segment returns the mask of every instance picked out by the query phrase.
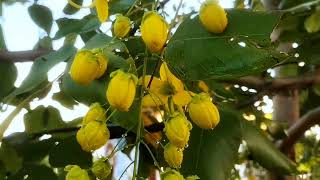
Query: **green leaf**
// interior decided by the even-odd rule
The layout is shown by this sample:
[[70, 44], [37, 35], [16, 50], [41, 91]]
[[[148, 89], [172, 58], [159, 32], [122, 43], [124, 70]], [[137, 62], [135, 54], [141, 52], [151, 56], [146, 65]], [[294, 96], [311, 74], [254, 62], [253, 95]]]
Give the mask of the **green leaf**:
[[57, 101], [62, 105], [70, 109], [73, 109], [74, 105], [77, 105], [78, 104], [73, 98], [62, 91], [55, 93], [52, 95], [52, 99]]
[[51, 11], [48, 7], [36, 4], [34, 4], [28, 8], [29, 14], [33, 21], [40, 27], [45, 30], [48, 34], [50, 33], [53, 22], [53, 19]]
[[64, 167], [67, 165], [78, 165], [83, 168], [87, 168], [91, 167], [92, 163], [92, 154], [88, 152], [83, 151], [77, 141], [75, 136], [71, 136], [52, 148], [49, 155], [49, 162], [51, 166], [56, 167]]
[[125, 14], [130, 8], [136, 0], [113, 0], [109, 2], [109, 10], [110, 14], [114, 14], [118, 13]]
[[286, 175], [295, 173], [296, 171], [295, 164], [276, 148], [272, 142], [266, 138], [266, 136], [258, 129], [247, 121], [241, 121], [243, 139], [246, 141], [248, 148], [252, 155], [254, 160], [260, 164], [260, 165], [269, 170], [281, 174], [286, 174]]
[[30, 165], [27, 165], [16, 174], [12, 176], [9, 176], [8, 180], [18, 180], [25, 179], [25, 178], [27, 174], [27, 179], [34, 180], [46, 179], [47, 180], [57, 180], [58, 178], [56, 174], [54, 173], [53, 169], [48, 167], [44, 165], [28, 164]]
[[0, 49], [2, 50], [6, 50], [7, 49], [4, 37], [4, 33], [1, 24], [0, 26]]
[[8, 144], [13, 148], [15, 149], [19, 156], [20, 157], [22, 158], [24, 163], [37, 162], [41, 161], [46, 156], [48, 155], [49, 151], [54, 144], [54, 143], [58, 141], [58, 139], [57, 138], [53, 138], [42, 140], [38, 138], [34, 138], [28, 134], [24, 132], [22, 133], [14, 133], [8, 136], [3, 139], [3, 142]]
[[0, 82], [1, 86], [0, 91], [0, 101], [12, 91], [14, 90], [14, 83], [17, 77], [17, 70], [16, 66], [12, 63], [8, 61], [1, 61], [0, 64], [0, 74], [4, 75], [0, 77]]
[[[80, 10], [81, 9], [76, 8], [72, 6], [68, 3], [64, 8], [63, 11], [65, 14], [70, 15], [74, 14]], [[73, 2], [79, 5], [82, 5], [83, 4], [83, 0], [73, 0]]]
[[124, 51], [126, 48], [125, 44], [121, 42], [122, 41], [113, 38], [107, 35], [103, 34], [96, 34], [89, 40], [87, 42], [84, 48], [85, 49], [105, 48], [107, 49], [105, 50], [113, 51], [111, 50], [117, 49], [121, 51]]
[[[198, 17], [186, 19], [179, 27], [171, 39], [166, 49], [165, 58], [171, 67], [179, 74], [181, 78], [191, 80], [208, 79], [231, 78], [247, 75], [263, 71], [279, 62], [279, 54], [274, 50], [270, 50], [262, 46], [270, 44], [270, 34], [278, 21], [278, 15], [259, 12], [253, 12], [237, 10], [230, 10], [228, 13], [229, 24], [225, 32], [218, 35], [210, 33], [203, 27]], [[239, 46], [239, 43], [246, 43], [245, 47]], [[243, 22], [248, 22], [244, 26]]]
[[123, 112], [117, 111], [111, 118], [112, 123], [113, 123], [122, 127], [128, 130], [132, 131], [136, 133], [140, 111], [140, 102], [139, 100], [135, 100], [129, 110], [129, 112]]
[[42, 132], [46, 130], [59, 129], [59, 128], [66, 127], [66, 123], [62, 120], [59, 110], [51, 106], [45, 107], [41, 105], [34, 109], [35, 110], [30, 111], [24, 115], [25, 132], [30, 133], [37, 133]]
[[62, 91], [67, 95], [73, 97], [76, 101], [89, 105], [92, 103], [97, 102], [104, 104], [105, 102], [105, 91], [107, 86], [106, 82], [96, 80], [92, 81], [89, 85], [82, 85], [78, 84], [71, 79], [70, 74], [66, 73], [63, 77], [62, 82]]
[[33, 49], [46, 49], [50, 50], [48, 49], [52, 50], [53, 49], [52, 44], [52, 39], [48, 36], [46, 36], [40, 39], [39, 40], [36, 45], [35, 45]]
[[27, 92], [31, 91], [43, 82], [47, 80], [47, 72], [55, 65], [61, 62], [68, 60], [75, 52], [75, 48], [70, 46], [65, 46], [55, 52], [52, 52], [36, 59], [31, 68], [30, 72], [19, 88], [18, 88], [12, 92], [9, 96], [13, 97]]
[[77, 33], [79, 34], [89, 32], [96, 29], [100, 27], [100, 23], [96, 16], [92, 15], [88, 15], [81, 19], [73, 19], [63, 18], [59, 19], [56, 21], [58, 25], [59, 29], [57, 33], [55, 35], [54, 40], [59, 39], [71, 33]]
[[20, 157], [19, 156], [16, 151], [10, 144], [2, 142], [4, 143], [1, 144], [0, 153], [0, 161], [3, 165], [5, 168], [6, 172], [14, 173], [18, 171], [21, 168], [22, 164], [22, 158]]
[[145, 49], [146, 47], [141, 37], [130, 37], [132, 38], [128, 38], [128, 40], [125, 40], [124, 43], [128, 49], [130, 54], [132, 57], [136, 57], [137, 55], [145, 52]]
[[188, 175], [196, 175], [200, 177], [200, 179], [213, 180], [222, 180], [226, 179], [230, 176], [231, 170], [236, 162], [238, 158], [238, 150], [241, 140], [241, 133], [240, 124], [238, 116], [231, 111], [226, 109], [220, 110], [221, 116], [221, 120], [217, 127], [212, 130], [205, 130], [198, 128], [194, 123], [189, 142], [189, 147], [185, 149], [184, 154], [184, 158], [181, 169], [182, 174], [186, 177]]

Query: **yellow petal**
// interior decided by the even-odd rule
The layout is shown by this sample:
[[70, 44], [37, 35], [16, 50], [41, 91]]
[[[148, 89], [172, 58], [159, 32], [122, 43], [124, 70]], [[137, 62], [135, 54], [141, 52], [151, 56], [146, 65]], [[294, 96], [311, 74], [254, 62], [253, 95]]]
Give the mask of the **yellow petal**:
[[184, 87], [183, 83], [173, 74], [170, 71], [166, 63], [165, 62], [161, 65], [160, 70], [160, 78], [162, 81], [166, 81], [175, 88], [176, 91], [183, 91]]
[[[155, 77], [154, 76], [151, 82], [150, 86], [148, 90], [149, 90], [149, 92], [155, 93], [159, 93], [160, 90], [163, 85], [163, 83], [159, 78]], [[145, 78], [145, 87], [146, 89], [148, 85], [150, 80], [151, 80], [151, 75], [146, 75]], [[139, 83], [141, 86], [142, 82], [142, 76], [139, 80]]]
[[98, 18], [101, 23], [106, 21], [108, 18], [109, 13], [108, 12], [108, 0], [96, 0], [96, 9], [98, 17]]
[[168, 99], [166, 96], [153, 94], [151, 94], [151, 93], [143, 97], [142, 101], [142, 105], [146, 107], [155, 107], [163, 105], [167, 103]]
[[155, 12], [146, 12], [143, 17], [140, 29], [141, 33], [141, 36], [146, 45], [151, 52], [160, 52], [165, 44], [167, 39], [168, 34], [169, 26], [164, 19], [164, 18]]
[[131, 27], [131, 22], [129, 18], [120, 14], [116, 16], [116, 19], [114, 24], [113, 25], [113, 32], [116, 37], [121, 38], [125, 37], [129, 32]]
[[187, 105], [191, 101], [191, 97], [189, 93], [190, 92], [185, 91], [181, 91], [177, 93], [173, 96], [173, 100], [176, 105], [183, 106]]
[[213, 1], [205, 1], [207, 2], [203, 3], [200, 9], [199, 16], [199, 18], [204, 27], [210, 32], [215, 33], [222, 33], [226, 29], [228, 22], [227, 15], [225, 11], [217, 2]]

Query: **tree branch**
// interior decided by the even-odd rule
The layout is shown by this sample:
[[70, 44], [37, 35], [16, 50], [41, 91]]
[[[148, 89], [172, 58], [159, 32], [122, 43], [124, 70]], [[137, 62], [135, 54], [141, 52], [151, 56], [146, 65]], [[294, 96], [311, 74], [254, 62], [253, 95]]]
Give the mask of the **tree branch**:
[[320, 72], [316, 72], [316, 73], [299, 77], [293, 78], [280, 78], [272, 80], [265, 80], [261, 78], [253, 77], [245, 77], [235, 80], [227, 80], [222, 82], [237, 84], [248, 87], [253, 88], [259, 91], [267, 91], [274, 92], [291, 89], [299, 89], [307, 87], [316, 84], [320, 84]]
[[280, 78], [272, 80], [263, 80], [265, 79], [249, 76], [234, 80], [225, 80], [221, 82], [224, 82], [244, 86], [255, 89], [259, 92], [258, 93], [254, 95], [249, 99], [238, 104], [236, 104], [236, 108], [239, 109], [246, 107], [252, 104], [260, 99], [265, 95], [268, 94], [272, 94], [270, 95], [277, 93], [281, 91], [286, 91], [290, 90], [306, 88], [306, 87], [311, 86], [315, 84], [320, 84], [320, 72], [316, 71], [315, 73], [306, 75], [304, 76], [292, 78]]
[[[35, 138], [40, 137], [45, 134], [49, 134], [68, 133], [73, 133], [77, 132], [80, 128], [81, 127], [68, 127], [64, 128], [54, 129], [49, 130], [41, 131], [43, 132], [32, 133], [32, 137]], [[128, 136], [135, 136], [135, 133], [131, 132], [129, 132], [127, 133], [127, 129], [117, 126], [108, 126], [108, 128], [110, 132], [110, 139], [112, 139], [121, 138], [123, 134], [128, 133]], [[145, 130], [151, 133], [154, 132], [162, 131], [164, 127], [164, 124], [162, 123], [157, 123], [146, 127], [145, 126]]]
[[320, 123], [320, 107], [318, 107], [312, 110], [311, 110], [300, 118], [297, 122], [290, 127], [287, 132], [287, 138], [286, 138], [279, 143], [279, 147], [283, 152], [287, 152], [295, 143], [300, 138], [304, 135], [305, 131], [309, 129], [313, 126]]
[[11, 51], [0, 51], [0, 62], [2, 61], [19, 62], [24, 62], [33, 61], [37, 58], [44, 55], [45, 55], [52, 51], [51, 50], [43, 49], [37, 49], [39, 50], [21, 51], [15, 51], [17, 52]]

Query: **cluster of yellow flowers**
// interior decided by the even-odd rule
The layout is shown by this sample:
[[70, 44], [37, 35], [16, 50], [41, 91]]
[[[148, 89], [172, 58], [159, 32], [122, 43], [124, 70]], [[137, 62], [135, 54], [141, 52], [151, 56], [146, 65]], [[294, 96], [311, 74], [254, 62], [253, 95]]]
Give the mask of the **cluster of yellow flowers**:
[[[111, 79], [106, 90], [106, 98], [110, 106], [117, 111], [128, 112], [134, 101], [136, 94], [136, 86], [141, 84], [147, 93], [142, 99], [142, 106], [157, 109], [164, 109], [167, 115], [163, 120], [165, 125], [164, 132], [169, 141], [164, 147], [164, 156], [165, 160], [171, 168], [180, 169], [183, 159], [183, 150], [187, 148], [190, 135], [192, 128], [192, 124], [187, 118], [186, 114], [188, 114], [193, 123], [203, 129], [212, 129], [217, 126], [220, 120], [219, 112], [217, 108], [213, 103], [208, 93], [209, 89], [203, 81], [199, 81], [199, 86], [202, 92], [198, 94], [188, 91], [182, 81], [171, 72], [167, 63], [162, 62], [159, 72], [160, 78], [149, 75], [145, 75], [139, 79], [136, 75], [119, 69], [109, 74]], [[110, 134], [106, 124], [106, 112], [99, 103], [93, 103], [83, 120], [81, 129], [77, 133], [77, 140], [84, 151], [91, 152], [101, 147], [108, 141]], [[70, 74], [72, 79], [79, 84], [86, 85], [95, 79], [101, 78], [107, 69], [108, 59], [104, 54], [102, 49], [95, 50], [80, 50], [76, 55], [70, 69]], [[168, 23], [156, 12], [151, 11], [144, 13], [140, 28], [142, 38], [149, 51], [153, 53], [158, 53], [162, 52], [168, 39], [169, 27]], [[220, 33], [224, 32], [228, 23], [226, 13], [219, 5], [216, 1], [208, 0], [201, 7], [199, 15], [200, 21], [206, 30], [213, 33]], [[131, 23], [128, 17], [118, 14], [113, 25], [113, 35], [118, 38], [123, 38], [127, 36], [131, 28]], [[101, 159], [95, 162], [91, 170], [100, 179], [105, 179], [110, 173], [111, 168], [106, 159]], [[65, 168], [68, 171], [67, 180], [79, 179], [84, 180], [88, 179], [88, 175], [86, 171], [77, 166], [69, 166]], [[99, 20], [103, 23], [108, 17], [108, 0], [96, 0], [95, 5]], [[183, 180], [184, 178], [177, 170], [170, 169], [161, 175], [166, 180]], [[199, 178], [194, 176], [186, 178], [190, 180]], [[158, 140], [162, 135], [156, 134]], [[146, 135], [145, 139], [151, 139]]]
[[110, 133], [106, 125], [106, 123], [105, 110], [101, 107], [99, 103], [93, 103], [90, 107], [89, 111], [87, 113], [83, 119], [82, 123], [82, 127], [78, 130], [77, 135], [76, 137], [78, 142], [81, 146], [84, 151], [91, 152], [103, 146], [108, 140], [110, 136]]

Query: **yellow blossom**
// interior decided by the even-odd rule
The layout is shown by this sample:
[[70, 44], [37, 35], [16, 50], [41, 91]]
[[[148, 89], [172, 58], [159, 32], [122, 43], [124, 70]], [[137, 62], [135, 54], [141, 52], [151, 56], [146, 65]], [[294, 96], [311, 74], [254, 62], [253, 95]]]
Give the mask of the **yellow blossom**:
[[129, 18], [120, 14], [116, 16], [116, 19], [114, 24], [113, 25], [113, 32], [116, 37], [121, 38], [125, 37], [129, 32], [131, 27], [131, 23]]
[[107, 180], [109, 175], [110, 175], [112, 168], [112, 167], [109, 162], [106, 158], [101, 158], [94, 162], [94, 163], [91, 169], [91, 170], [96, 177], [100, 179], [98, 180]]
[[98, 17], [99, 21], [102, 23], [106, 21], [108, 18], [109, 14], [108, 10], [109, 12], [108, 0], [94, 0], [96, 1], [95, 4]]
[[161, 179], [164, 180], [184, 180], [184, 177], [177, 171], [169, 168], [164, 171], [166, 172], [161, 173]]
[[106, 56], [100, 52], [95, 55], [96, 56], [99, 63], [99, 69], [97, 70], [96, 79], [100, 78], [105, 72], [107, 68], [108, 60]]
[[67, 171], [66, 178], [66, 180], [90, 180], [89, 176], [86, 170], [80, 168], [79, 166], [75, 165], [69, 165], [65, 167], [65, 171]]
[[[160, 70], [160, 79], [154, 76], [151, 82], [149, 90], [148, 88], [149, 94], [145, 96], [144, 97], [142, 101], [144, 106], [158, 106], [163, 105], [167, 103], [170, 96], [172, 96], [174, 104], [175, 104], [179, 106], [184, 106], [188, 104], [191, 100], [191, 97], [188, 91], [184, 90], [184, 85], [181, 80], [178, 79], [175, 75], [171, 73], [166, 63], [165, 62], [161, 65]], [[145, 78], [145, 87], [147, 88], [149, 82], [152, 76], [148, 75]], [[140, 81], [141, 83], [141, 78]]]
[[88, 125], [83, 125], [80, 130], [78, 130], [76, 137], [78, 142], [81, 146], [84, 151], [90, 152], [98, 149], [104, 145], [109, 139], [110, 137], [110, 133], [105, 123], [104, 122], [96, 121], [92, 121], [87, 124]]
[[219, 123], [220, 119], [219, 112], [217, 108], [212, 102], [209, 95], [205, 93], [201, 93], [193, 97], [191, 102], [188, 106], [188, 109], [189, 115], [191, 119], [195, 124], [204, 129], [211, 129], [213, 128]]
[[102, 106], [98, 103], [93, 103], [92, 105], [91, 103], [89, 110], [86, 114], [83, 119], [82, 124], [85, 125], [92, 121], [100, 121], [104, 122], [106, 120], [105, 113], [105, 109], [101, 107]]
[[187, 144], [189, 140], [190, 132], [191, 128], [192, 130], [192, 125], [186, 118], [183, 114], [179, 112], [175, 112], [169, 120], [165, 122], [165, 126], [164, 130], [166, 135], [169, 140], [170, 143], [178, 147], [179, 148], [184, 148]]
[[150, 11], [145, 13], [142, 19], [142, 21], [140, 29], [142, 38], [148, 48], [151, 52], [160, 52], [163, 48], [163, 47], [166, 42], [168, 34], [169, 26], [165, 20], [160, 15], [155, 12]]
[[90, 82], [96, 78], [96, 74], [98, 69], [99, 69], [99, 62], [95, 56], [91, 51], [87, 50], [80, 50], [76, 55], [72, 63], [70, 70], [70, 75], [72, 79], [76, 82], [80, 84], [85, 85], [89, 84]]
[[107, 99], [110, 105], [120, 111], [128, 111], [134, 100], [135, 95], [136, 91], [137, 77], [134, 75], [130, 73], [126, 73], [119, 69], [119, 70], [116, 71], [111, 73], [110, 75], [112, 78], [110, 82], [109, 83], [106, 94]]
[[183, 158], [183, 151], [177, 147], [170, 143], [168, 143], [164, 148], [164, 156], [165, 160], [169, 165], [170, 167], [175, 168], [180, 168]]
[[228, 21], [227, 16], [225, 11], [216, 1], [212, 0], [208, 0], [202, 4], [200, 10], [199, 16], [200, 20], [203, 25], [209, 32], [216, 33], [221, 33], [225, 30], [228, 23]]

